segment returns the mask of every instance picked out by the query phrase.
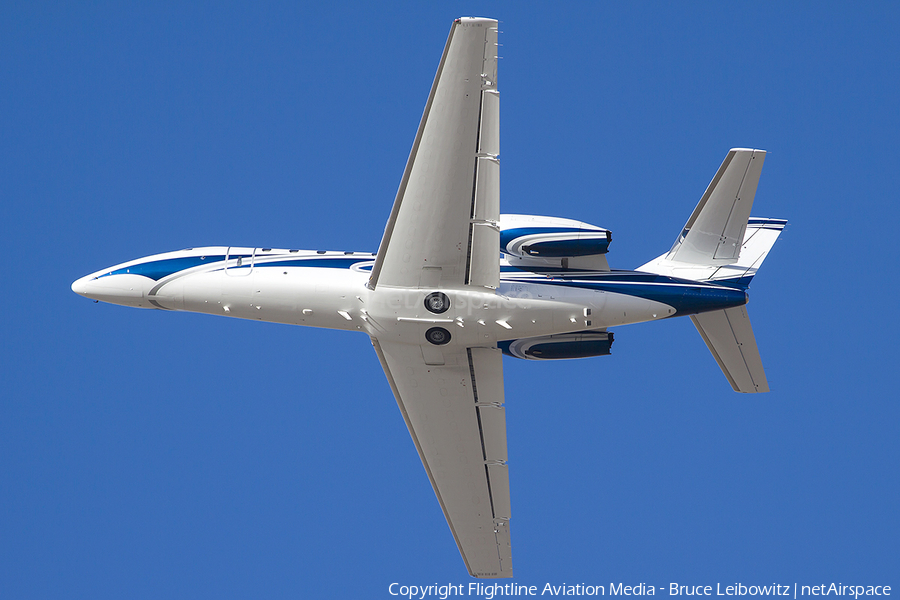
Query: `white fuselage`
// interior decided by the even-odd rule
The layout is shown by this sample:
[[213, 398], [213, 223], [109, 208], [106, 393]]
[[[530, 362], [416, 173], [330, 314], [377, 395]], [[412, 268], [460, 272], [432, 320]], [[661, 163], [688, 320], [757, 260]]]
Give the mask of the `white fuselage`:
[[93, 299], [130, 306], [194, 312], [279, 323], [365, 332], [377, 338], [423, 344], [426, 330], [439, 325], [452, 333], [452, 343], [470, 346], [495, 343], [502, 340], [576, 332], [664, 318], [674, 315], [677, 309], [664, 303], [628, 294], [571, 286], [559, 286], [552, 276], [530, 274], [528, 279], [504, 277], [498, 290], [440, 289], [450, 298], [450, 309], [439, 315], [428, 311], [424, 302], [429, 289], [399, 288], [381, 285], [372, 291], [366, 286], [374, 259], [371, 254], [216, 247], [207, 247], [156, 255], [125, 263], [81, 278], [72, 285], [74, 291]]

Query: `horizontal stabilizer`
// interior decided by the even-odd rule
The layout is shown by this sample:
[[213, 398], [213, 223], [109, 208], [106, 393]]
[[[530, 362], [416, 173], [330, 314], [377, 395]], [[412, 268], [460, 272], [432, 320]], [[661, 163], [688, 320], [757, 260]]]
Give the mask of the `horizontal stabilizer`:
[[745, 305], [722, 310], [692, 315], [691, 319], [731, 385], [735, 391], [746, 393], [757, 393], [770, 391]]
[[748, 220], [738, 261], [727, 265], [701, 265], [672, 261], [667, 258], [668, 254], [664, 254], [638, 268], [638, 271], [647, 272], [697, 281], [709, 281], [746, 289], [788, 222], [783, 219], [761, 218], [752, 217]]

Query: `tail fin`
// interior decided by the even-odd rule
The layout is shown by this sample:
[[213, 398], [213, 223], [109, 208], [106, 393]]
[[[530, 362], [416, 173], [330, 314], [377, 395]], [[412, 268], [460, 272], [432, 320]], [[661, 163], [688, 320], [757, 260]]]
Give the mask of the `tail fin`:
[[726, 157], [667, 256], [669, 260], [699, 265], [715, 265], [730, 264], [737, 261], [756, 191], [766, 153], [761, 150], [731, 149]]
[[641, 266], [637, 270], [699, 281], [713, 281], [729, 285], [746, 288], [788, 221], [778, 219], [749, 218], [766, 151], [745, 149], [731, 149], [670, 251]]
[[[749, 218], [765, 156], [763, 150], [731, 149], [670, 251], [643, 265], [637, 270], [697, 281], [711, 281], [725, 285], [746, 289], [786, 224], [787, 220]], [[768, 392], [769, 388], [749, 318], [745, 306], [691, 315], [692, 321], [734, 390], [746, 393]]]

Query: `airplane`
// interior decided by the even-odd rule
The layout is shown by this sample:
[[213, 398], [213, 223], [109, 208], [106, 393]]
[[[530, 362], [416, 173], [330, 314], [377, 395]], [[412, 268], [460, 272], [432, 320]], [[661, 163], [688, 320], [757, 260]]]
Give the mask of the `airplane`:
[[609, 230], [572, 219], [500, 213], [499, 162], [498, 21], [471, 17], [454, 20], [377, 253], [311, 251], [226, 246], [193, 248], [136, 259], [92, 273], [71, 284], [74, 292], [96, 301], [142, 308], [193, 312], [280, 323], [362, 332], [369, 336], [470, 576], [478, 578], [512, 578], [509, 521], [511, 517], [502, 355], [531, 360], [556, 360], [610, 355], [614, 327], [689, 315], [735, 392], [758, 393], [770, 390], [746, 309], [748, 285], [786, 224], [786, 220], [749, 217], [766, 151], [738, 148], [730, 150], [670, 250], [633, 271], [610, 269], [606, 255], [612, 238]]

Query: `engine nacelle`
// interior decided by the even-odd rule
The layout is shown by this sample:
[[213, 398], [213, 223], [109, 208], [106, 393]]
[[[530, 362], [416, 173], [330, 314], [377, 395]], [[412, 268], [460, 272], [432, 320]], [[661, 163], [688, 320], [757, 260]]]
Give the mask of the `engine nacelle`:
[[575, 220], [551, 217], [524, 215], [500, 215], [501, 252], [520, 258], [573, 258], [606, 254], [611, 240], [611, 231]]
[[564, 334], [521, 339], [501, 342], [497, 345], [504, 354], [517, 358], [533, 360], [554, 360], [580, 358], [609, 355], [614, 338], [613, 333], [609, 332], [580, 332], [582, 333]]

